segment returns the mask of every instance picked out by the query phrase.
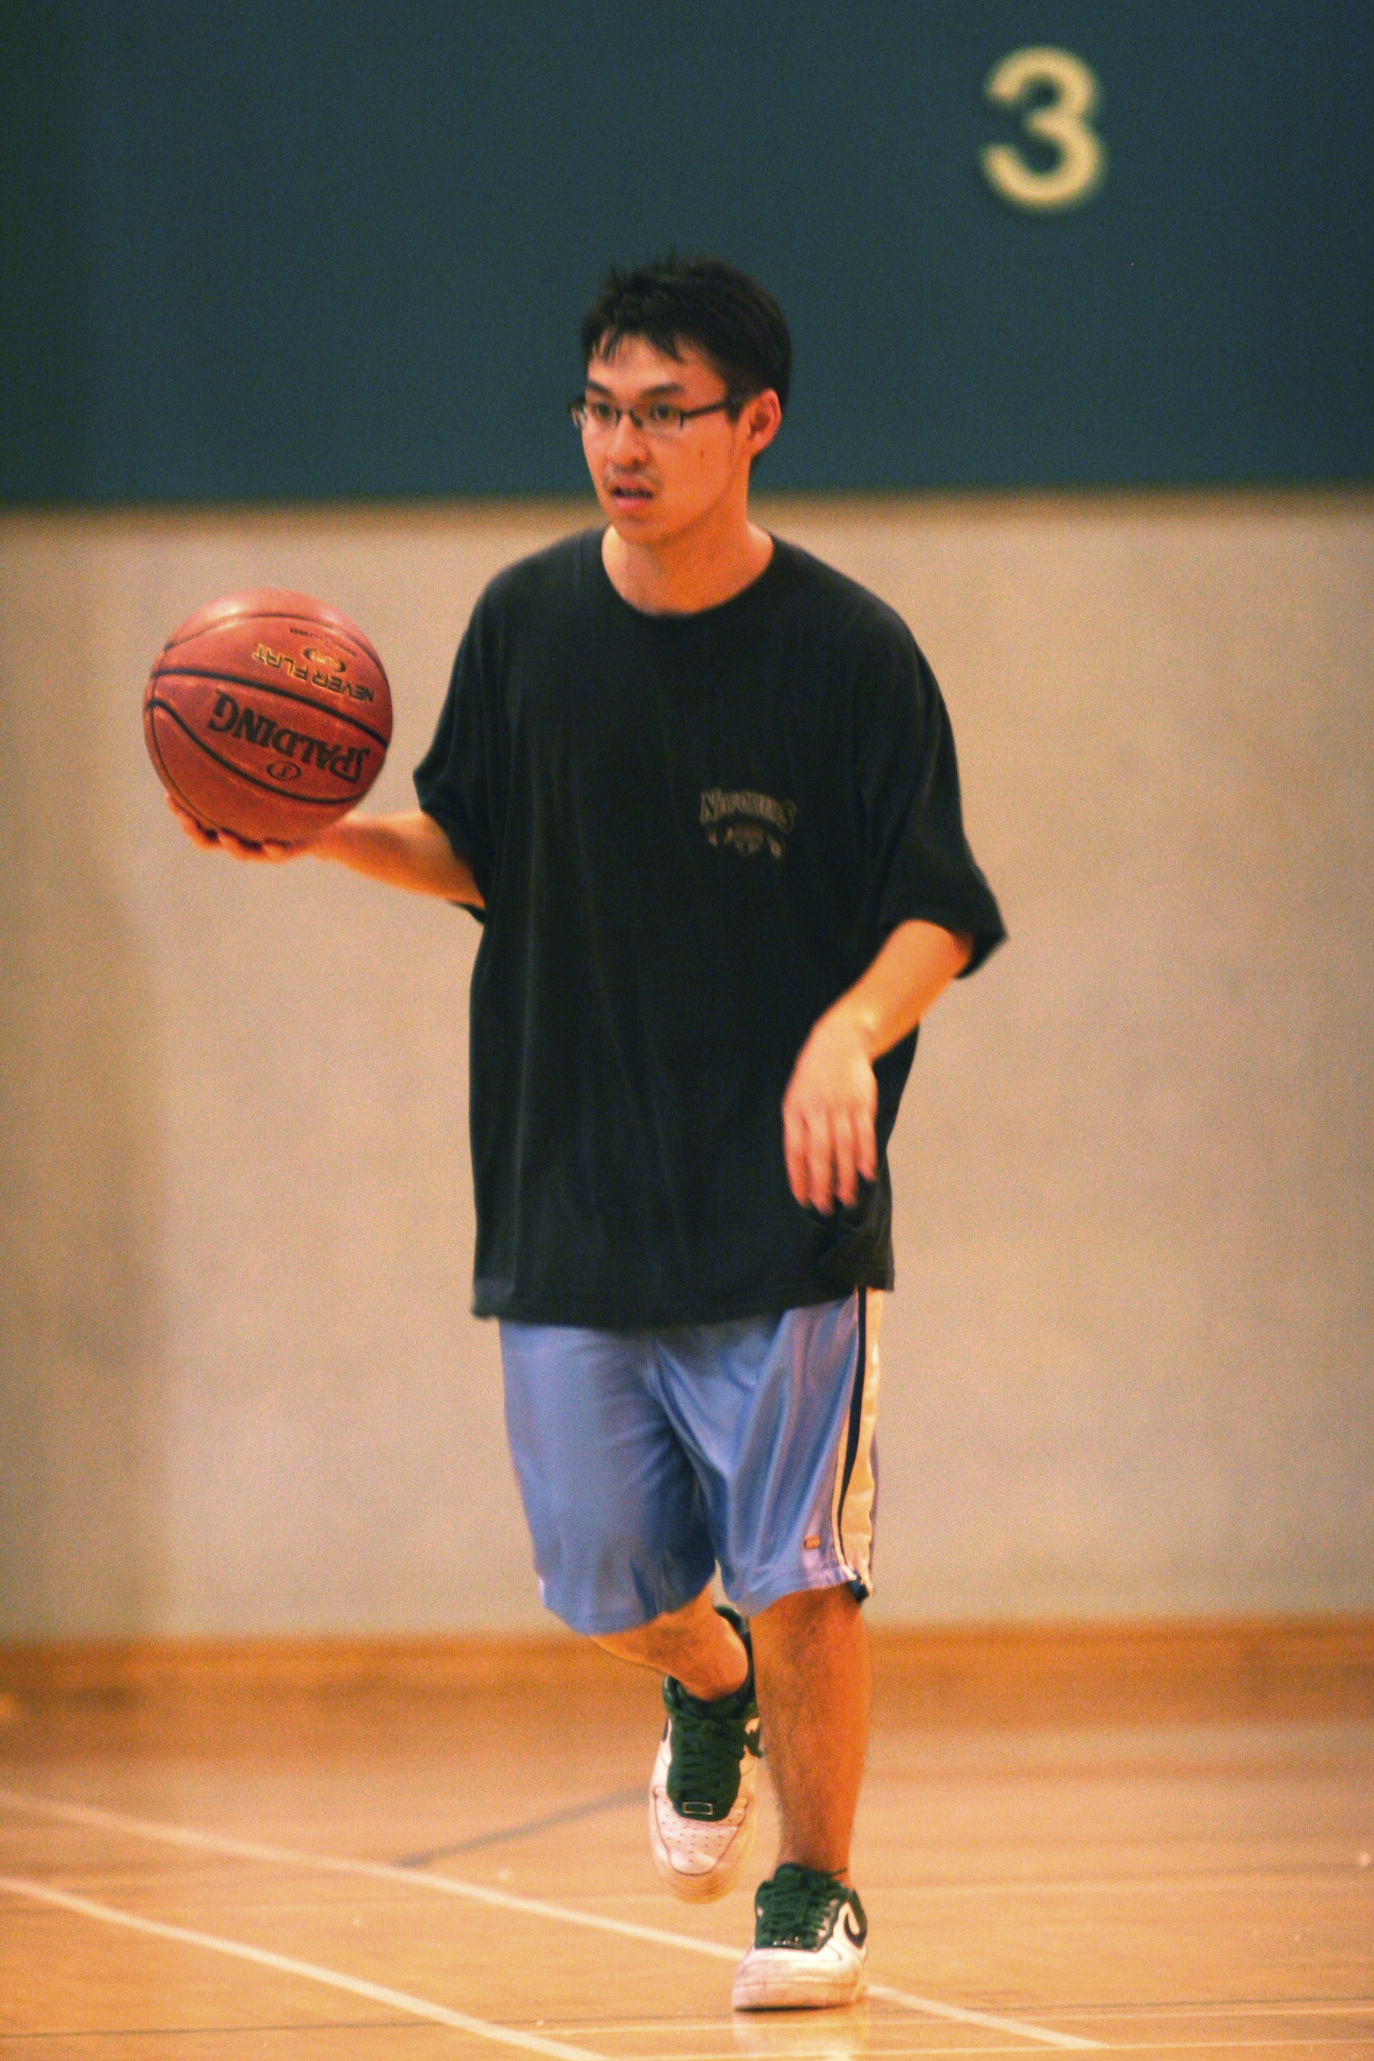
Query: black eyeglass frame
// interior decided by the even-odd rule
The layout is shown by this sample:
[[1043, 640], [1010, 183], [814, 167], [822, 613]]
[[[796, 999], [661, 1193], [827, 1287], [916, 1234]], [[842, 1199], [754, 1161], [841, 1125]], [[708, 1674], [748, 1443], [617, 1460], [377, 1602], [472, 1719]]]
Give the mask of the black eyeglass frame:
[[[716, 412], [739, 410], [752, 395], [745, 393], [731, 393], [718, 402], [691, 409], [674, 408], [681, 427], [689, 421]], [[585, 422], [580, 419], [590, 405], [586, 396], [581, 395], [568, 402], [569, 417], [580, 432], [585, 430]], [[614, 419], [605, 433], [613, 436], [621, 418], [627, 415], [641, 435], [646, 430], [633, 408], [613, 408]], [[613, 406], [608, 402], [598, 405]]]

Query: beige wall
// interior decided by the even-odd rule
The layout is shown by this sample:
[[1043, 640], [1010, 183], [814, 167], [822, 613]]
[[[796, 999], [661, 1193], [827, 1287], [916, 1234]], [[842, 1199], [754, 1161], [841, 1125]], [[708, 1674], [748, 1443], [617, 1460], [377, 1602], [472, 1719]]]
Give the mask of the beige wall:
[[[878, 589], [909, 619], [944, 684], [960, 743], [971, 837], [1005, 904], [1013, 943], [933, 1016], [895, 1144], [900, 1284], [885, 1321], [879, 1610], [898, 1619], [1367, 1607], [1374, 1602], [1374, 1422], [1370, 1269], [1374, 503], [1358, 497], [772, 504], [766, 519]], [[502, 1438], [495, 1333], [466, 1314], [472, 1225], [466, 1154], [465, 992], [476, 926], [313, 864], [253, 873], [195, 854], [167, 818], [141, 743], [138, 700], [149, 661], [171, 625], [217, 592], [264, 583], [317, 591], [364, 622], [389, 662], [399, 719], [378, 803], [405, 806], [468, 608], [496, 567], [587, 517], [562, 508], [8, 521], [0, 525], [0, 693], [3, 697], [3, 1297], [0, 1303], [0, 1635], [517, 1626], [540, 1618]]]

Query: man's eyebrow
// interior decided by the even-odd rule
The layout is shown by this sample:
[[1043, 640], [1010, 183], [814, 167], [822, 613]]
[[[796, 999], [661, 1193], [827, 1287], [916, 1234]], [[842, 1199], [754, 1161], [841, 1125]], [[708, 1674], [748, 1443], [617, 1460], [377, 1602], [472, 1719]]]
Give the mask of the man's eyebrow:
[[[637, 399], [642, 400], [658, 396], [686, 393], [685, 386], [680, 382], [673, 381], [642, 389]], [[587, 391], [610, 396], [613, 390], [600, 382], [587, 378], [584, 383]]]

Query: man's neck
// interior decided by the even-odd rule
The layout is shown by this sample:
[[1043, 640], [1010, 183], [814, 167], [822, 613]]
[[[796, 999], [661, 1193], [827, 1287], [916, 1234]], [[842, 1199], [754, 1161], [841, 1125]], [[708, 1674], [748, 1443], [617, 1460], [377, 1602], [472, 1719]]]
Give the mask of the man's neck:
[[754, 582], [768, 566], [773, 554], [773, 541], [767, 532], [746, 521], [723, 535], [686, 533], [659, 546], [628, 543], [613, 526], [606, 529], [602, 541], [602, 558], [608, 577], [623, 600], [646, 614], [691, 614], [723, 604]]

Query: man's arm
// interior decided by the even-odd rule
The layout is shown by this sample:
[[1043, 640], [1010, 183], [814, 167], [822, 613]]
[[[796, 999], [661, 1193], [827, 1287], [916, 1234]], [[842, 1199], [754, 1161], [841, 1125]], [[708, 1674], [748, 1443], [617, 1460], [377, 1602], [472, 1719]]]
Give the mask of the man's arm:
[[877, 1173], [875, 1060], [914, 1030], [936, 998], [969, 962], [973, 940], [969, 934], [954, 934], [929, 922], [910, 920], [896, 927], [867, 971], [816, 1023], [798, 1058], [783, 1099], [784, 1147], [790, 1186], [797, 1201], [828, 1213], [836, 1200], [848, 1206], [858, 1201], [860, 1179], [873, 1181]]
[[200, 849], [219, 849], [242, 861], [278, 864], [306, 854], [340, 864], [379, 882], [481, 908], [483, 899], [467, 862], [456, 854], [439, 822], [420, 811], [368, 818], [354, 813], [333, 823], [314, 838], [301, 843], [250, 843], [223, 831], [209, 831], [169, 796], [169, 804], [189, 837]]

